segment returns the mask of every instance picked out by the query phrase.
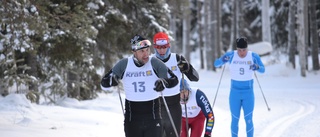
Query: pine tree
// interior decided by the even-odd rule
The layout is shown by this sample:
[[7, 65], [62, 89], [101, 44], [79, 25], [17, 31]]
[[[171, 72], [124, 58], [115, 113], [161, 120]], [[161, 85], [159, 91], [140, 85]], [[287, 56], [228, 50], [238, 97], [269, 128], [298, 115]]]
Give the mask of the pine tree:
[[1, 1], [1, 9], [6, 12], [1, 13], [3, 18], [2, 21], [5, 25], [6, 32], [4, 37], [1, 42], [4, 48], [2, 53], [4, 57], [0, 59], [2, 64], [2, 68], [4, 69], [2, 78], [5, 86], [1, 85], [6, 89], [13, 86], [16, 93], [23, 93], [33, 91], [37, 91], [36, 87], [38, 80], [33, 70], [37, 67], [30, 65], [36, 60], [30, 56], [35, 54], [33, 53], [37, 47], [32, 41], [30, 37], [36, 33], [33, 28], [32, 24], [37, 24], [37, 18], [32, 15], [36, 15], [35, 14], [32, 9], [33, 8], [28, 1], [20, 1]]

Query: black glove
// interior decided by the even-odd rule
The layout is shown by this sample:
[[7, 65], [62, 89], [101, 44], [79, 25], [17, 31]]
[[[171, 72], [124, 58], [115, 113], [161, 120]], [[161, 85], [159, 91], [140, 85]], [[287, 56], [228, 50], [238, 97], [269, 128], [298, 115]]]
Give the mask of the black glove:
[[204, 137], [211, 137], [211, 135], [209, 134], [204, 134]]
[[161, 78], [159, 78], [155, 83], [155, 85], [154, 90], [158, 92], [160, 92], [164, 90], [166, 86], [167, 88], [168, 84], [167, 81]]
[[178, 66], [181, 72], [188, 72], [190, 68], [189, 65], [188, 61], [182, 56], [180, 56], [180, 59], [178, 63]]
[[119, 84], [119, 79], [115, 74], [114, 76], [111, 72], [111, 74], [106, 74], [103, 78], [101, 82], [101, 84], [103, 87], [107, 87], [116, 86]]

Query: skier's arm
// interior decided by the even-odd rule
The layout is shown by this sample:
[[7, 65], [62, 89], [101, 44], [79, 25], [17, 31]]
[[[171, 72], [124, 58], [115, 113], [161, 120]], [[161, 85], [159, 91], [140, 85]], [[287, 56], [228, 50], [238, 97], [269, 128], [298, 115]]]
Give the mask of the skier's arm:
[[264, 64], [263, 64], [259, 55], [255, 53], [252, 53], [252, 57], [253, 57], [254, 64], [257, 64], [259, 67], [259, 69], [257, 69], [258, 72], [263, 73], [265, 72], [265, 69]]
[[[198, 81], [199, 79], [199, 75], [198, 73], [191, 64], [189, 61], [188, 65], [188, 69], [189, 67], [188, 71], [183, 72], [181, 73], [185, 74], [190, 81]], [[177, 63], [178, 62], [181, 60], [187, 60], [181, 55], [176, 54]]]
[[196, 93], [196, 96], [197, 104], [201, 109], [206, 118], [206, 122], [205, 126], [206, 126], [205, 130], [205, 134], [211, 135], [212, 130], [214, 126], [214, 114], [211, 106], [209, 101], [204, 93], [199, 89], [198, 89]]
[[[228, 62], [230, 63], [233, 57], [234, 53], [234, 51], [229, 51], [231, 52], [228, 52], [223, 55], [219, 58], [214, 61], [214, 67], [219, 67], [223, 65]], [[222, 60], [226, 57], [229, 57], [229, 60], [226, 62], [225, 62]]]
[[102, 89], [104, 90], [108, 90], [111, 86], [117, 86], [119, 81], [117, 80], [122, 79], [123, 75], [127, 65], [128, 59], [129, 58], [125, 58], [116, 63], [116, 65], [106, 74], [105, 75], [102, 79], [100, 84]]
[[[170, 88], [175, 87], [178, 83], [179, 81], [176, 75], [169, 69], [167, 67], [162, 61], [155, 57], [152, 57], [151, 62], [153, 68], [155, 72], [158, 77], [163, 79], [165, 80], [167, 84], [166, 85], [165, 84], [166, 88]], [[169, 76], [171, 77], [168, 77]]]

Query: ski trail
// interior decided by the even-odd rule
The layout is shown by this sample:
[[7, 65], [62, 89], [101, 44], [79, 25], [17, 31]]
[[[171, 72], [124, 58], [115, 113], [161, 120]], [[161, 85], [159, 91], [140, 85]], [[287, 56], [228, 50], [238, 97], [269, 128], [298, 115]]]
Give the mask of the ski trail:
[[305, 102], [296, 103], [299, 105], [299, 109], [294, 113], [290, 115], [277, 119], [264, 129], [259, 136], [260, 137], [281, 137], [284, 131], [295, 122], [300, 119], [315, 111], [315, 106], [306, 102]]

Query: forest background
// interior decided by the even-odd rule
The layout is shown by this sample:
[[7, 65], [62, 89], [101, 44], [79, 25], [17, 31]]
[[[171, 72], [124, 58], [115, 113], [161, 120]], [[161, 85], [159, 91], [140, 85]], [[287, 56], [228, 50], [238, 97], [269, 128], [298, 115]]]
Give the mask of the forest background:
[[[130, 40], [135, 34], [139, 34], [151, 40], [154, 34], [161, 31], [169, 34], [171, 39], [171, 50], [184, 55], [190, 61], [190, 53], [196, 50], [200, 50], [200, 69], [216, 71], [213, 65], [213, 61], [226, 51], [235, 49], [235, 38], [240, 37], [247, 37], [249, 44], [265, 42], [272, 46], [273, 50], [267, 54], [279, 55], [284, 53], [288, 58], [288, 67], [295, 68], [295, 55], [299, 54], [299, 61], [301, 77], [307, 77], [306, 71], [319, 71], [319, 65], [320, 1], [316, 0], [205, 0], [44, 0], [0, 0], [0, 19], [1, 23], [0, 34], [0, 90], [2, 97], [12, 93], [24, 94], [33, 102], [38, 103], [41, 98], [48, 104], [55, 104], [58, 99], [64, 97], [75, 98], [79, 100], [85, 100], [97, 98], [98, 92], [102, 92], [100, 86], [101, 77], [120, 59], [131, 54], [130, 46]], [[312, 56], [312, 65], [306, 61], [308, 56]]]

